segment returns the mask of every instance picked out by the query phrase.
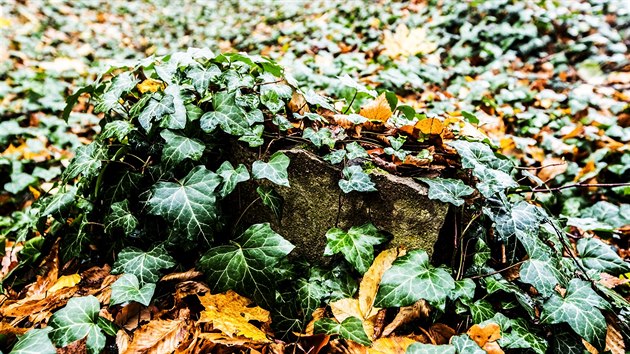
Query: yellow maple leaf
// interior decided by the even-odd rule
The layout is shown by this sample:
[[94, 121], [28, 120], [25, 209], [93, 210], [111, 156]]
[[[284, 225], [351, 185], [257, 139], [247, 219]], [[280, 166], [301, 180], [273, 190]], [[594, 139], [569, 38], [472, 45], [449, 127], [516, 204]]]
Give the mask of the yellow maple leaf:
[[383, 93], [372, 101], [362, 107], [359, 113], [362, 116], [370, 120], [384, 122], [391, 117], [393, 113], [384, 93]]
[[142, 93], [145, 93], [149, 91], [153, 93], [158, 91], [159, 90], [163, 90], [165, 87], [164, 83], [161, 81], [149, 78], [144, 80], [144, 81], [137, 85], [138, 90]]
[[259, 307], [248, 307], [253, 302], [231, 290], [224, 293], [213, 295], [209, 293], [199, 298], [205, 309], [202, 313], [198, 322], [203, 323], [211, 323], [214, 328], [231, 337], [236, 335], [245, 337], [257, 342], [262, 342], [266, 343], [270, 342], [265, 333], [260, 329], [249, 322], [253, 320], [264, 323], [270, 322], [270, 312]]
[[81, 281], [81, 276], [78, 274], [71, 274], [73, 275], [68, 275], [59, 277], [59, 278], [52, 287], [48, 289], [47, 293], [51, 294], [63, 288], [69, 287], [73, 287]]
[[392, 58], [413, 56], [419, 53], [425, 54], [433, 52], [437, 48], [437, 44], [428, 40], [426, 37], [426, 30], [423, 28], [414, 28], [410, 30], [404, 23], [400, 23], [393, 34], [389, 29], [384, 31], [383, 47], [386, 49], [381, 53]]

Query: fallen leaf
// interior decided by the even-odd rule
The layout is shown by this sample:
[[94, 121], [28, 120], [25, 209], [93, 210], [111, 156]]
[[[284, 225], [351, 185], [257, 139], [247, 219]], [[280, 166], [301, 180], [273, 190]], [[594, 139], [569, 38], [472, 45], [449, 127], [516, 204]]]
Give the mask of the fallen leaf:
[[402, 256], [407, 252], [403, 249], [397, 248], [388, 249], [380, 253], [375, 259], [372, 264], [364, 275], [359, 287], [358, 306], [363, 318], [368, 314], [375, 314], [372, 308], [378, 289], [382, 277], [386, 270], [390, 268], [395, 259]]
[[549, 157], [542, 161], [542, 168], [538, 172], [537, 176], [543, 181], [549, 181], [553, 179], [557, 176], [562, 174], [568, 169], [568, 164], [562, 158], [554, 157]]
[[383, 45], [385, 49], [381, 54], [394, 58], [401, 56], [406, 57], [415, 55], [419, 53], [425, 54], [433, 52], [437, 48], [437, 44], [427, 39], [426, 34], [426, 30], [423, 28], [414, 28], [410, 30], [404, 23], [400, 23], [393, 34], [389, 29], [384, 31]]
[[359, 304], [359, 300], [351, 298], [347, 298], [345, 299], [341, 299], [330, 303], [329, 305], [336, 320], [340, 323], [351, 317], [355, 317], [361, 320], [365, 332], [369, 338], [373, 338], [374, 332], [374, 321], [379, 309], [375, 308], [370, 308], [370, 312], [364, 315], [360, 309]]
[[118, 352], [120, 353], [124, 353], [127, 349], [129, 344], [130, 338], [128, 334], [122, 329], [121, 329], [117, 331], [115, 341], [118, 348]]
[[436, 118], [427, 118], [417, 122], [414, 127], [419, 130], [422, 134], [427, 135], [438, 135], [442, 133], [444, 129], [444, 126], [440, 120]]
[[219, 330], [230, 337], [236, 335], [242, 336], [254, 341], [266, 343], [270, 341], [262, 330], [253, 325], [249, 321], [256, 321], [264, 323], [270, 322], [270, 312], [259, 307], [247, 307], [253, 302], [231, 290], [224, 293], [213, 295], [209, 293], [199, 298], [205, 310], [201, 312], [199, 323], [211, 323], [215, 329]]
[[617, 277], [611, 275], [606, 273], [601, 273], [600, 275], [600, 279], [598, 282], [602, 285], [610, 289], [617, 287], [617, 286], [625, 284], [630, 283], [630, 279], [624, 279]]
[[490, 323], [483, 327], [479, 326], [481, 325], [476, 324], [469, 328], [467, 332], [468, 336], [476, 342], [479, 346], [483, 348], [488, 342], [492, 342], [498, 340], [501, 336], [501, 330], [499, 325], [495, 323]]
[[136, 330], [132, 340], [124, 352], [125, 354], [140, 353], [154, 354], [169, 353], [173, 352], [179, 345], [188, 332], [188, 325], [185, 321], [175, 320], [154, 320]]
[[449, 344], [451, 337], [455, 336], [457, 333], [455, 330], [447, 325], [440, 323], [435, 323], [429, 328], [428, 333], [435, 343], [439, 345], [444, 344]]
[[393, 113], [384, 93], [378, 96], [378, 97], [362, 107], [361, 108], [359, 114], [364, 117], [370, 120], [382, 122], [386, 121], [391, 117]]
[[142, 93], [151, 92], [157, 92], [158, 90], [162, 90], [166, 87], [162, 81], [156, 80], [149, 78], [148, 78], [143, 81], [137, 85], [138, 90]]
[[296, 113], [302, 115], [310, 111], [306, 100], [303, 95], [296, 91], [294, 91], [292, 95], [291, 99], [288, 104], [288, 106], [291, 111], [291, 112]]
[[186, 281], [194, 279], [199, 277], [203, 275], [203, 273], [199, 271], [198, 271], [193, 268], [185, 272], [181, 272], [168, 274], [164, 276], [159, 280], [162, 281]]
[[411, 306], [401, 307], [393, 321], [383, 330], [382, 336], [386, 337], [391, 334], [394, 330], [400, 326], [420, 318], [425, 318], [429, 316], [430, 312], [430, 306], [425, 300], [421, 299]]
[[53, 293], [63, 288], [72, 287], [79, 283], [81, 280], [81, 276], [78, 274], [73, 274], [71, 275], [61, 276], [48, 290], [49, 293]]
[[368, 354], [387, 354], [392, 353], [401, 354], [405, 353], [408, 347], [413, 344], [418, 342], [406, 337], [399, 337], [395, 336], [393, 337], [380, 338], [373, 342], [372, 346], [368, 350]]

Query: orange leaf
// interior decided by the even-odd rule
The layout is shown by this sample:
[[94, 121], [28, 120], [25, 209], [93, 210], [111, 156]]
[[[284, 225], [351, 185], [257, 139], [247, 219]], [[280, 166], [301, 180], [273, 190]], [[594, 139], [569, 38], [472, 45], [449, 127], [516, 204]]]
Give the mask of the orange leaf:
[[161, 81], [149, 78], [137, 85], [138, 90], [142, 93], [145, 93], [149, 91], [152, 92], [156, 92], [159, 90], [163, 90], [165, 87], [164, 83]]
[[375, 99], [362, 107], [359, 113], [362, 116], [371, 120], [383, 122], [387, 121], [391, 117], [393, 113], [384, 92]]
[[141, 327], [135, 333], [124, 354], [141, 353], [150, 353], [154, 354], [165, 353], [170, 353], [177, 349], [182, 341], [188, 333], [188, 326], [185, 321], [175, 320], [154, 320]]
[[385, 338], [381, 338], [373, 342], [372, 346], [368, 350], [368, 354], [382, 354], [380, 353], [404, 354], [409, 346], [417, 342], [409, 338], [405, 337], [387, 337]]
[[483, 348], [488, 342], [492, 342], [498, 340], [501, 336], [501, 330], [499, 325], [495, 323], [490, 323], [483, 327], [477, 324], [473, 325], [467, 332], [470, 338], [476, 342], [479, 346]]
[[428, 118], [419, 121], [415, 124], [415, 128], [419, 130], [422, 133], [426, 135], [437, 135], [441, 134], [444, 129], [444, 127], [442, 123], [439, 119], [435, 118]]

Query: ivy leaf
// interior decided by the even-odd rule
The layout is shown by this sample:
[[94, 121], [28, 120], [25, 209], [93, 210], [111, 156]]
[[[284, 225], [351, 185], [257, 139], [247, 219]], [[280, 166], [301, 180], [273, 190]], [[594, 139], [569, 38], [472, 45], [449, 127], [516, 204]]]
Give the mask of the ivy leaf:
[[366, 150], [360, 145], [356, 142], [353, 142], [349, 144], [346, 144], [345, 149], [347, 152], [347, 156], [350, 160], [358, 158], [368, 158], [369, 156]]
[[487, 198], [491, 197], [496, 193], [501, 192], [508, 188], [518, 186], [515, 180], [508, 174], [502, 171], [484, 167], [485, 166], [478, 166], [473, 171], [473, 175], [478, 178], [477, 188], [481, 194]]
[[103, 94], [95, 108], [96, 112], [107, 112], [121, 106], [119, 100], [123, 93], [128, 92], [134, 88], [139, 81], [133, 74], [132, 72], [124, 72], [114, 77], [109, 85]]
[[548, 344], [546, 340], [537, 335], [536, 332], [527, 326], [527, 322], [521, 318], [509, 320], [509, 326], [511, 327], [511, 331], [507, 333], [507, 327], [501, 324], [502, 337], [499, 341], [500, 346], [507, 349], [516, 348], [531, 349], [538, 354], [545, 354], [548, 348]]
[[322, 301], [327, 295], [326, 288], [312, 279], [308, 280], [301, 278], [297, 280], [296, 285], [295, 294], [302, 313], [305, 321], [310, 321], [313, 312], [320, 306]]
[[48, 335], [52, 331], [52, 327], [49, 326], [42, 329], [32, 329], [23, 335], [18, 337], [18, 341], [14, 346], [10, 354], [56, 354], [57, 352]]
[[456, 350], [455, 346], [451, 345], [438, 345], [419, 343], [415, 343], [407, 347], [405, 354], [456, 354]]
[[273, 188], [266, 186], [259, 186], [256, 190], [261, 199], [262, 203], [266, 206], [270, 208], [278, 220], [279, 222], [282, 218], [282, 212], [283, 208], [284, 200]]
[[211, 238], [210, 234], [216, 223], [217, 217], [217, 211], [215, 190], [221, 181], [220, 177], [203, 166], [197, 166], [190, 171], [186, 177], [177, 183], [169, 182], [158, 182], [153, 186], [151, 198], [147, 202], [149, 214], [162, 216], [173, 225], [175, 229], [184, 231], [191, 240], [201, 234], [208, 243]]
[[342, 191], [347, 194], [353, 191], [363, 192], [367, 192], [376, 191], [375, 184], [371, 181], [369, 176], [364, 172], [360, 166], [355, 165], [344, 168], [343, 175], [345, 179], [339, 180], [338, 184]]
[[455, 300], [459, 299], [465, 302], [467, 302], [473, 299], [476, 287], [475, 283], [472, 279], [468, 278], [464, 278], [455, 282], [455, 286], [451, 293], [448, 297], [452, 300]]
[[372, 97], [373, 98], [377, 97], [377, 92], [374, 90], [369, 90], [362, 84], [358, 82], [352, 78], [347, 74], [345, 74], [341, 76], [336, 77], [339, 79], [341, 85], [349, 87], [354, 89], [358, 92], [365, 93]]
[[244, 111], [235, 103], [236, 92], [219, 92], [212, 96], [214, 111], [206, 112], [200, 119], [200, 123], [201, 129], [208, 133], [211, 132], [219, 125], [223, 131], [229, 134], [240, 136], [244, 135], [250, 130], [250, 126], [245, 116]]
[[474, 302], [469, 305], [470, 310], [472, 318], [473, 318], [473, 322], [477, 324], [492, 318], [495, 316], [496, 312], [493, 307], [491, 303], [485, 300], [481, 299]]
[[174, 132], [170, 130], [164, 130], [159, 134], [166, 142], [162, 150], [162, 162], [171, 168], [177, 166], [178, 164], [186, 159], [196, 161], [200, 159], [205, 149], [205, 145], [200, 141], [196, 139], [192, 139], [180, 133]]
[[441, 178], [418, 178], [423, 182], [429, 185], [429, 192], [428, 197], [434, 200], [436, 199], [441, 201], [450, 203], [456, 206], [461, 206], [465, 200], [461, 198], [471, 195], [474, 191], [474, 189], [464, 184], [461, 180], [445, 178]]
[[194, 66], [186, 73], [187, 77], [191, 79], [191, 82], [193, 86], [198, 93], [203, 96], [212, 81], [221, 75], [221, 70], [215, 65], [213, 64], [206, 68], [199, 66]]
[[324, 255], [329, 256], [339, 253], [343, 254], [345, 259], [359, 272], [363, 274], [367, 271], [374, 259], [374, 251], [373, 246], [380, 244], [386, 241], [387, 237], [380, 233], [378, 229], [370, 223], [357, 227], [351, 227], [347, 232], [337, 228], [330, 229], [326, 234], [327, 242]]
[[162, 246], [156, 246], [150, 252], [145, 252], [133, 247], [128, 247], [124, 249], [118, 254], [118, 258], [114, 264], [112, 271], [113, 275], [122, 273], [131, 274], [137, 277], [141, 285], [149, 283], [154, 283], [158, 281], [161, 273], [160, 270], [170, 268], [176, 264], [173, 258], [166, 252]]
[[170, 129], [183, 129], [186, 127], [187, 119], [187, 111], [181, 94], [182, 88], [178, 85], [172, 84], [167, 86], [164, 93], [172, 97], [173, 107], [173, 113], [167, 116], [165, 123], [165, 126]]
[[306, 101], [310, 104], [314, 105], [318, 105], [321, 107], [331, 111], [336, 112], [335, 108], [334, 107], [331, 103], [329, 103], [328, 99], [318, 94], [314, 91], [311, 89], [304, 93], [304, 97]]
[[118, 228], [123, 230], [124, 234], [128, 236], [135, 230], [138, 224], [138, 220], [129, 210], [128, 201], [126, 198], [125, 200], [111, 204], [111, 212], [105, 219], [105, 232], [111, 234], [113, 230]]
[[91, 144], [77, 148], [76, 154], [65, 172], [65, 178], [72, 179], [80, 175], [86, 178], [94, 177], [100, 172], [102, 165], [102, 160], [107, 159], [106, 148], [99, 142], [92, 142]]
[[451, 291], [455, 288], [455, 282], [448, 272], [440, 268], [434, 268], [429, 262], [429, 258], [426, 252], [422, 250], [414, 250], [394, 262], [391, 268], [384, 273], [375, 301], [375, 306], [380, 307], [402, 307], [411, 305], [421, 299], [424, 299], [432, 303], [443, 302]]
[[132, 274], [124, 274], [111, 285], [111, 294], [110, 305], [114, 305], [124, 303], [131, 301], [135, 301], [145, 306], [148, 306], [154, 293], [156, 287], [156, 283], [146, 283], [141, 287], [137, 277]]
[[225, 161], [217, 170], [216, 172], [223, 180], [221, 189], [219, 193], [222, 198], [223, 198], [230, 194], [236, 187], [238, 183], [246, 181], [250, 179], [250, 176], [245, 166], [241, 164], [235, 169], [229, 161]]
[[209, 283], [214, 285], [213, 291], [220, 292], [232, 289], [245, 294], [251, 294], [256, 302], [270, 304], [273, 293], [274, 276], [278, 262], [289, 254], [294, 247], [292, 244], [273, 231], [268, 223], [256, 224], [250, 227], [230, 245], [221, 246], [210, 249], [199, 261], [200, 266], [207, 276]]
[[486, 166], [497, 158], [488, 145], [478, 142], [470, 142], [463, 140], [457, 140], [447, 143], [451, 146], [456, 149], [461, 158], [463, 168], [468, 169], [475, 169], [481, 166]]
[[314, 325], [314, 333], [324, 333], [330, 335], [339, 335], [342, 339], [350, 340], [365, 346], [369, 346], [371, 342], [364, 330], [362, 322], [359, 318], [353, 317], [349, 317], [342, 322], [339, 323], [332, 319], [327, 318], [316, 321]]
[[88, 353], [97, 354], [104, 348], [106, 339], [98, 325], [98, 320], [100, 308], [100, 304], [97, 298], [90, 295], [90, 296], [74, 298], [70, 299], [66, 306], [52, 315], [49, 325], [53, 329], [50, 333], [50, 337], [55, 344], [60, 347], [64, 347], [75, 341], [83, 339], [87, 336], [87, 340], [86, 344]]
[[252, 165], [252, 173], [255, 179], [261, 179], [265, 178], [278, 185], [289, 187], [288, 173], [287, 170], [290, 162], [289, 158], [283, 152], [276, 152], [270, 157], [269, 162], [255, 161]]
[[596, 270], [613, 274], [625, 273], [630, 271], [630, 265], [622, 259], [619, 256], [612, 248], [604, 243], [600, 240], [595, 238], [585, 238], [578, 239], [577, 247], [580, 258], [585, 267]]
[[128, 134], [135, 129], [134, 125], [130, 122], [123, 120], [116, 120], [106, 124], [104, 128], [99, 137], [102, 140], [112, 138], [116, 138], [121, 143]]
[[166, 95], [159, 99], [154, 96], [149, 100], [147, 105], [138, 116], [138, 121], [140, 125], [144, 130], [148, 132], [152, 127], [152, 122], [155, 120], [161, 120], [164, 116], [175, 113], [175, 109], [173, 101], [173, 97], [170, 95]]
[[346, 150], [335, 150], [330, 153], [324, 156], [323, 159], [329, 162], [334, 165], [334, 164], [338, 164], [341, 163], [346, 155]]
[[303, 133], [302, 137], [311, 141], [315, 146], [320, 147], [323, 145], [326, 145], [332, 149], [335, 144], [335, 140], [332, 135], [332, 132], [327, 128], [322, 128], [316, 131], [310, 128], [306, 128]]
[[604, 348], [607, 328], [606, 321], [604, 317], [599, 309], [605, 309], [607, 305], [606, 301], [596, 294], [588, 282], [573, 278], [570, 282], [564, 298], [554, 294], [543, 304], [543, 311], [540, 318], [543, 323], [556, 324], [564, 322], [568, 323], [575, 332], [591, 344], [600, 350]]
[[451, 343], [456, 349], [458, 354], [486, 354], [486, 351], [479, 347], [479, 345], [474, 341], [466, 334], [464, 334], [457, 336], [453, 336], [451, 339]]
[[53, 215], [54, 217], [58, 217], [62, 215], [70, 206], [74, 204], [76, 196], [77, 191], [76, 187], [69, 187], [67, 191], [63, 192], [60, 191], [51, 198], [46, 205], [45, 209], [41, 213], [42, 216], [46, 216]]
[[552, 261], [546, 261], [534, 259], [529, 259], [522, 264], [520, 270], [520, 277], [523, 282], [533, 285], [539, 293], [546, 297], [551, 296], [552, 295], [557, 284], [563, 285], [560, 279], [562, 275], [558, 271], [558, 266], [553, 264]]

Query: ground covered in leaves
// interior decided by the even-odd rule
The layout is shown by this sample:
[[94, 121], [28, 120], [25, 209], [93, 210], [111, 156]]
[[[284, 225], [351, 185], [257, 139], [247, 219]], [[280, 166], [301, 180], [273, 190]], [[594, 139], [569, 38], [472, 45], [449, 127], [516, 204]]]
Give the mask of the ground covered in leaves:
[[[597, 352], [606, 349], [622, 354], [628, 346], [628, 290], [630, 215], [630, 55], [630, 10], [623, 0], [538, 2], [518, 1], [308, 2], [219, 1], [201, 5], [186, 1], [55, 1], [45, 4], [26, 0], [0, 5], [0, 237], [2, 243], [0, 348], [4, 352], [295, 352], [406, 353]], [[282, 153], [265, 156], [275, 145], [304, 145], [343, 170], [339, 187], [343, 193], [370, 192], [374, 187], [368, 175], [375, 170], [416, 178], [429, 186], [430, 197], [453, 204], [454, 256], [445, 266], [431, 265], [425, 252], [384, 248], [385, 237], [369, 225], [329, 231], [326, 256], [340, 255], [331, 269], [285, 262], [293, 246], [263, 223], [237, 230], [243, 235], [220, 246], [204, 236], [215, 232], [210, 210], [205, 208], [206, 222], [191, 222], [202, 213], [193, 209], [186, 218], [172, 216], [172, 195], [177, 186], [201, 192], [194, 201], [210, 206], [250, 177], [285, 186], [288, 161]], [[214, 165], [215, 131], [259, 149], [261, 160], [250, 166]], [[221, 266], [225, 255], [287, 274], [261, 274], [268, 284], [280, 278], [288, 288], [253, 291], [250, 286], [263, 283], [253, 274], [251, 284], [234, 281]], [[146, 185], [135, 198], [121, 199], [101, 170], [116, 160], [131, 182]], [[203, 234], [209, 249], [195, 269], [177, 256], [203, 240]], [[171, 223], [178, 231], [177, 247], [161, 243], [159, 227]], [[261, 203], [278, 211], [273, 190], [260, 187]], [[216, 55], [238, 51], [273, 58], [279, 65], [256, 56]], [[262, 258], [255, 253], [268, 242], [274, 250]], [[96, 79], [87, 96], [73, 93]], [[126, 236], [111, 240], [96, 234]], [[187, 118], [199, 129], [193, 134]]]

